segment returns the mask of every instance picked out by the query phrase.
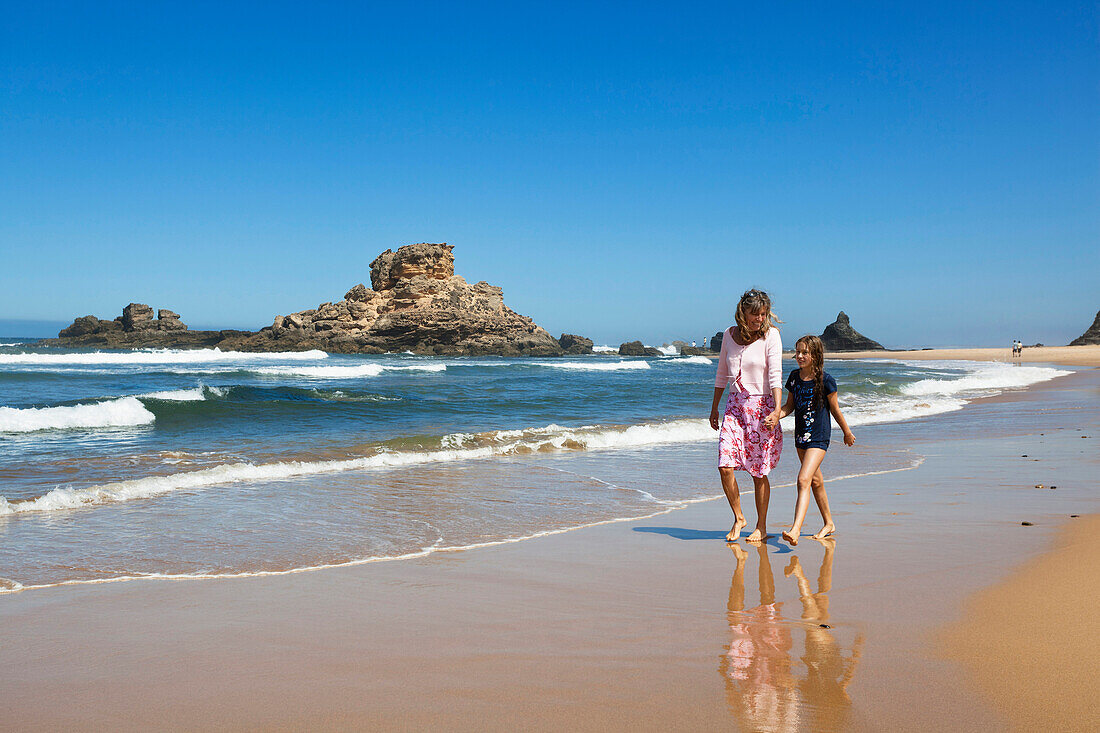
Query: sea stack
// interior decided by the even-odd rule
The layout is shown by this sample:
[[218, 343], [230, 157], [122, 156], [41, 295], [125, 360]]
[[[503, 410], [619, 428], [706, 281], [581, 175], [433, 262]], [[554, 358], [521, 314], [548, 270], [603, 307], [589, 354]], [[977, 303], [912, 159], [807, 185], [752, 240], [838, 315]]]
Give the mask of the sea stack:
[[825, 328], [820, 337], [827, 351], [837, 352], [844, 351], [856, 351], [885, 350], [883, 346], [877, 342], [864, 336], [851, 327], [848, 315], [842, 311], [838, 315], [836, 321]]
[[[371, 288], [361, 283], [351, 288], [342, 299], [279, 317], [258, 333], [222, 346], [247, 350], [319, 349], [342, 353], [377, 353], [410, 351], [418, 354], [453, 355], [555, 356], [563, 353], [563, 345], [528, 317], [514, 312], [503, 303], [503, 289], [483, 281], [472, 284], [454, 273], [453, 246], [445, 243], [418, 243], [383, 252], [370, 265]], [[583, 343], [572, 336], [575, 353], [583, 353]]]
[[1071, 346], [1094, 345], [1100, 344], [1100, 311], [1098, 311], [1092, 325], [1079, 337], [1068, 344]]

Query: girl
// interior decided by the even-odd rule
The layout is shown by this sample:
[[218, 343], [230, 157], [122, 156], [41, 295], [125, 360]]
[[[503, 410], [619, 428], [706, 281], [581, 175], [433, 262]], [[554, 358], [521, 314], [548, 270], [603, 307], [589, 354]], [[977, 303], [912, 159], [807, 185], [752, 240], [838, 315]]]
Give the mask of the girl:
[[[782, 435], [779, 425], [781, 394], [781, 339], [774, 322], [780, 322], [771, 309], [771, 300], [765, 292], [753, 289], [744, 293], [735, 311], [736, 325], [727, 329], [723, 334], [710, 418], [711, 427], [717, 431], [721, 423], [719, 441], [719, 469], [722, 486], [735, 516], [735, 522], [726, 538], [730, 543], [736, 540], [747, 523], [741, 507], [735, 470], [747, 470], [753, 478], [758, 521], [755, 529], [746, 539], [755, 543], [766, 538], [766, 520], [770, 494], [769, 472], [778, 463], [782, 446]], [[726, 386], [730, 387], [723, 418], [720, 424], [718, 406]]]
[[844, 442], [848, 446], [854, 445], [855, 439], [838, 405], [836, 381], [823, 368], [823, 344], [817, 336], [805, 335], [796, 342], [795, 360], [799, 368], [792, 371], [786, 382], [788, 398], [780, 413], [781, 418], [795, 412], [795, 445], [801, 465], [797, 480], [797, 495], [794, 524], [781, 535], [792, 545], [797, 545], [812, 491], [825, 525], [813, 538], [823, 539], [835, 532], [820, 468], [830, 441], [831, 433], [830, 413], [842, 429]]

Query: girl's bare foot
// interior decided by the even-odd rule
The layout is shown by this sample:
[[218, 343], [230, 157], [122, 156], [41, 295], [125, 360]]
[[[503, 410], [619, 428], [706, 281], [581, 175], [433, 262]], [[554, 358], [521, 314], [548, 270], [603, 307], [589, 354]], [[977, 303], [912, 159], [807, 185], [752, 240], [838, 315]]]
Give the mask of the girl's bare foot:
[[764, 541], [768, 537], [765, 530], [759, 528], [755, 528], [752, 532], [746, 539], [746, 541], [751, 542], [760, 542]]
[[835, 525], [830, 522], [823, 527], [820, 531], [813, 536], [814, 539], [820, 540], [830, 536], [835, 532]]
[[781, 534], [784, 539], [793, 546], [796, 546], [798, 543], [799, 532], [792, 529], [787, 530], [783, 530]]
[[743, 519], [735, 519], [735, 523], [726, 537], [726, 542], [734, 542], [739, 539], [741, 530], [746, 526], [747, 520]]

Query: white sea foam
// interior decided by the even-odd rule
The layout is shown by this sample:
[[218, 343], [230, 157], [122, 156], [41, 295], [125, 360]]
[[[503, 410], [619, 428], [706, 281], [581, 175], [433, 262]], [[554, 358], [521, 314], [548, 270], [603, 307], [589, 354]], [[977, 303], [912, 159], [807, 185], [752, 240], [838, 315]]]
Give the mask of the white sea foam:
[[594, 353], [618, 353], [618, 347], [611, 346], [605, 345], [597, 345], [592, 347]]
[[81, 405], [34, 408], [22, 408], [0, 407], [0, 432], [17, 433], [56, 429], [116, 427], [134, 426], [152, 423], [156, 417], [137, 398], [132, 396]]
[[659, 351], [665, 356], [677, 356], [680, 352], [678, 347], [671, 345], [665, 345], [667, 346], [654, 347]]
[[1071, 372], [1055, 368], [984, 363], [966, 363], [969, 373], [964, 376], [955, 378], [923, 379], [901, 387], [901, 393], [908, 395], [955, 395], [960, 393], [1020, 388], [1051, 379]]
[[207, 389], [211, 393], [217, 396], [224, 394], [223, 390], [215, 387], [205, 387], [201, 386], [190, 389], [171, 390], [161, 391], [137, 395], [138, 399], [153, 399], [167, 401], [201, 401], [206, 399], [206, 395]]
[[447, 369], [446, 364], [438, 363], [407, 365], [385, 365], [374, 363], [349, 366], [290, 366], [262, 367], [248, 370], [255, 373], [269, 375], [294, 376], [327, 379], [353, 378], [378, 376], [385, 371], [412, 371], [441, 372]]
[[598, 361], [586, 362], [535, 362], [539, 366], [575, 370], [610, 371], [627, 370], [645, 370], [651, 368], [649, 363], [645, 361], [634, 361], [602, 362]]
[[683, 357], [677, 360], [677, 363], [702, 365], [705, 366], [716, 367], [717, 362], [704, 356], [698, 355], [693, 355], [691, 356]]
[[[655, 511], [639, 515], [615, 517], [515, 536], [507, 536], [480, 542], [456, 545], [444, 545], [442, 534], [430, 545], [414, 551], [395, 555], [373, 555], [339, 562], [300, 566], [282, 569], [218, 573], [146, 573], [87, 579], [74, 579], [25, 586], [17, 581], [0, 578], [0, 594], [66, 586], [93, 585], [147, 580], [230, 580], [247, 578], [280, 576], [350, 567], [379, 562], [390, 562], [424, 557], [437, 552], [460, 552], [523, 542], [532, 539], [561, 534], [592, 527], [643, 520], [666, 514], [691, 505], [726, 498], [723, 494], [705, 496], [671, 501], [658, 499], [639, 489], [660, 506]], [[840, 481], [867, 476], [879, 475], [911, 470], [920, 466], [924, 460], [921, 456], [904, 467], [825, 478], [826, 482]], [[783, 484], [774, 488], [788, 488], [794, 484]], [[743, 495], [751, 494], [751, 489], [739, 492]], [[5, 500], [0, 496], [0, 508]]]
[[243, 462], [163, 476], [152, 476], [80, 489], [60, 487], [34, 499], [12, 501], [0, 496], [0, 515], [33, 512], [48, 512], [101, 504], [156, 497], [177, 490], [199, 489], [240, 482], [278, 480], [304, 476], [359, 470], [396, 467], [565, 450], [633, 448], [714, 438], [713, 432], [704, 420], [680, 420], [671, 422], [623, 427], [588, 426], [569, 428], [553, 425], [531, 429], [445, 436], [441, 441], [441, 449], [429, 451], [382, 452], [354, 459], [313, 461], [294, 461], [260, 464]]
[[298, 352], [260, 352], [250, 353], [215, 349], [188, 350], [180, 349], [145, 349], [126, 352], [54, 353], [36, 353], [0, 354], [0, 364], [26, 365], [79, 364], [141, 365], [146, 364], [191, 364], [246, 361], [305, 361], [328, 358], [328, 353], [317, 350]]

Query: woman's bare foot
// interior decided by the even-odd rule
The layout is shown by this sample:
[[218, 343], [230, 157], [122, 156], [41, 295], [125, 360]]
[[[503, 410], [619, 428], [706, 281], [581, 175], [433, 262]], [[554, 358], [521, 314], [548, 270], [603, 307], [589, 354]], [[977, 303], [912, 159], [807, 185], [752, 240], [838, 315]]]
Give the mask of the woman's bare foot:
[[767, 536], [766, 531], [760, 528], [755, 528], [746, 539], [746, 541], [751, 542], [761, 542], [767, 539], [768, 535]]
[[798, 539], [800, 532], [793, 529], [790, 529], [782, 531], [781, 535], [787, 542], [793, 546], [796, 546], [798, 543]]
[[743, 519], [735, 519], [735, 523], [726, 537], [726, 542], [734, 542], [739, 539], [741, 530], [747, 525], [747, 520]]
[[823, 527], [820, 531], [813, 536], [814, 539], [820, 540], [830, 536], [835, 532], [835, 525], [830, 522]]

